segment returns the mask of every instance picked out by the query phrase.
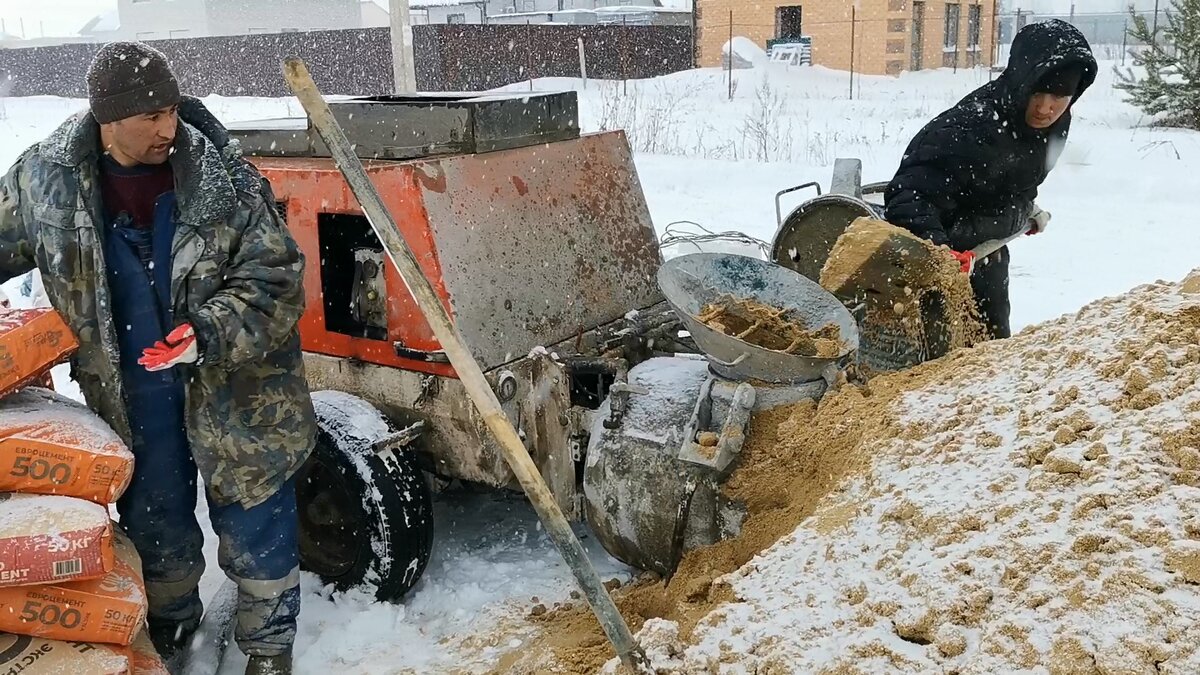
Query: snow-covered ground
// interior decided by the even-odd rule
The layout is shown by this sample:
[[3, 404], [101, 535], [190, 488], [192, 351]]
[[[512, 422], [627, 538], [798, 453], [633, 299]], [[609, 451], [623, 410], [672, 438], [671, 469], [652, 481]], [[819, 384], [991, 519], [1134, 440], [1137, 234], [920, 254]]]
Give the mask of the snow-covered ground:
[[[818, 68], [772, 66], [735, 73], [734, 100], [721, 71], [697, 70], [642, 82], [618, 83], [559, 79], [535, 82], [536, 89], [578, 88], [584, 129], [627, 127], [636, 152], [637, 169], [659, 233], [676, 221], [691, 221], [714, 231], [736, 230], [769, 242], [776, 227], [774, 196], [780, 189], [817, 179], [827, 186], [836, 157], [861, 157], [867, 182], [889, 179], [907, 142], [927, 120], [990, 77], [984, 70], [922, 72], [896, 78], [856, 78], [853, 101], [847, 74]], [[1200, 179], [1200, 133], [1147, 128], [1141, 114], [1122, 102], [1106, 65], [1099, 81], [1076, 108], [1076, 121], [1064, 159], [1043, 187], [1040, 204], [1055, 215], [1048, 233], [1015, 244], [1012, 287], [1015, 327], [1050, 319], [1142, 282], [1178, 278], [1197, 265], [1200, 233], [1194, 222]], [[490, 637], [498, 624], [527, 614], [533, 596], [548, 604], [567, 597], [573, 581], [520, 496], [459, 495], [440, 498], [436, 511], [437, 541], [434, 558], [419, 586], [401, 606], [379, 606], [360, 593], [331, 594], [306, 577], [297, 672], [429, 673], [486, 668], [497, 653], [520, 646], [519, 619], [498, 644]], [[0, 122], [0, 165], [4, 167], [84, 102], [40, 97], [4, 100]], [[209, 97], [206, 101], [226, 122], [299, 113], [298, 104], [284, 100]], [[592, 546], [603, 578], [629, 576], [627, 571]], [[717, 242], [702, 247], [753, 253], [756, 248]], [[221, 579], [214, 563], [204, 583], [207, 592]], [[228, 660], [224, 672], [238, 672], [236, 655]], [[672, 255], [695, 249], [683, 244], [665, 252]], [[785, 200], [785, 213], [804, 197]], [[529, 91], [528, 82], [509, 89]]]

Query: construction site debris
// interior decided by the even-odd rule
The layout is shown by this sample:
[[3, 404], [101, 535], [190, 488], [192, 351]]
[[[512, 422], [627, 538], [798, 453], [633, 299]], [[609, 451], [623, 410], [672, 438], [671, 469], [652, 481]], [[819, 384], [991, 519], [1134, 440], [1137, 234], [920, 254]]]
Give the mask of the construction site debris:
[[0, 559], [5, 565], [0, 571], [0, 587], [35, 585], [101, 577], [113, 569], [114, 559], [112, 526], [107, 509], [103, 506], [71, 497], [0, 493]]
[[102, 504], [114, 503], [127, 486], [132, 475], [133, 455], [110, 427], [84, 406], [47, 390], [30, 387], [0, 401], [0, 491], [6, 491], [76, 497]]
[[739, 298], [726, 294], [715, 302], [706, 304], [697, 317], [700, 322], [724, 334], [769, 350], [813, 358], [837, 358], [843, 351], [840, 329], [836, 324], [829, 324], [815, 331], [811, 331], [787, 317], [788, 310], [774, 307], [750, 298]]
[[146, 617], [147, 602], [139, 557], [132, 544], [119, 529], [114, 528], [115, 565], [109, 573], [100, 578], [57, 584], [15, 587], [0, 589], [0, 631], [60, 640], [130, 645], [141, 629]]
[[48, 372], [50, 368], [66, 359], [77, 350], [78, 344], [72, 332], [55, 310], [47, 308], [20, 310], [0, 309], [0, 397], [7, 395], [28, 384], [37, 381]]

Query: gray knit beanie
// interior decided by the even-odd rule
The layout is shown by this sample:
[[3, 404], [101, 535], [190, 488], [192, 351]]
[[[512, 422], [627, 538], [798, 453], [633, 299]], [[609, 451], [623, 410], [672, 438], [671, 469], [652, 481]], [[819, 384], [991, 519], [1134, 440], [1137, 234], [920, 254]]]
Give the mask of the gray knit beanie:
[[91, 112], [98, 122], [103, 124], [154, 111], [178, 104], [181, 99], [178, 84], [164, 55], [159, 51], [143, 43], [131, 42], [115, 42], [106, 45], [97, 53], [87, 73], [87, 80]]

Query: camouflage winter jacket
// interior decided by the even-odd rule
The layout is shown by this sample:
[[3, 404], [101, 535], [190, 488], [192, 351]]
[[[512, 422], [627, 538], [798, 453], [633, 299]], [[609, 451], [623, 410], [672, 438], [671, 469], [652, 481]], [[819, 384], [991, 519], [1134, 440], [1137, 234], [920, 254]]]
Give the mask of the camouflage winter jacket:
[[[220, 504], [256, 505], [277, 491], [308, 457], [315, 440], [315, 420], [304, 373], [297, 324], [305, 303], [302, 287], [303, 256], [275, 210], [269, 186], [253, 166], [239, 157], [238, 148], [214, 117], [195, 99], [184, 100], [171, 164], [176, 177], [177, 227], [172, 248], [171, 301], [176, 323], [191, 322], [197, 334], [202, 358], [185, 373], [187, 433], [193, 456], [211, 495]], [[98, 188], [99, 126], [88, 111], [69, 119], [47, 139], [26, 151], [0, 182], [0, 281], [39, 268], [50, 303], [68, 322], [81, 344], [71, 370], [89, 406], [130, 443], [130, 427], [124, 404], [117, 345], [100, 238], [104, 236], [101, 199]]]

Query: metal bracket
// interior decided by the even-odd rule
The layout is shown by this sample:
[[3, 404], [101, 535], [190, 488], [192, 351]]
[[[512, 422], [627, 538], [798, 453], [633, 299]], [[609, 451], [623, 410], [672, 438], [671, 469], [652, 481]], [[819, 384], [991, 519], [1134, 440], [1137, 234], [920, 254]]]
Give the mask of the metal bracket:
[[355, 262], [352, 289], [351, 314], [353, 319], [361, 324], [386, 331], [387, 327], [386, 305], [387, 299], [386, 285], [384, 273], [385, 267], [385, 256], [381, 249], [360, 248], [353, 251]]
[[628, 405], [629, 396], [633, 394], [644, 395], [650, 394], [646, 388], [634, 385], [623, 381], [614, 383], [609, 389], [610, 415], [602, 423], [605, 429], [613, 430], [620, 427]]
[[862, 199], [862, 163], [861, 159], [840, 158], [835, 160], [834, 170], [830, 190], [830, 194], [841, 194], [858, 199]]
[[425, 431], [426, 423], [421, 419], [404, 428], [381, 438], [372, 443], [372, 448], [375, 453], [380, 454], [397, 450], [406, 447], [418, 438]]
[[680, 461], [705, 467], [722, 475], [740, 454], [745, 441], [745, 434], [757, 396], [755, 388], [748, 383], [739, 383], [731, 400], [729, 410], [720, 430], [715, 446], [701, 446], [697, 441], [697, 435], [712, 425], [712, 393], [713, 379], [709, 378], [702, 387], [695, 410], [684, 431], [684, 437], [678, 456]]
[[420, 379], [421, 390], [413, 403], [413, 408], [420, 408], [432, 398], [436, 396], [440, 388], [440, 384], [437, 377], [433, 375], [422, 375]]
[[584, 437], [578, 434], [574, 434], [569, 437], [568, 446], [573, 461], [578, 462], [582, 460], [584, 455]]

